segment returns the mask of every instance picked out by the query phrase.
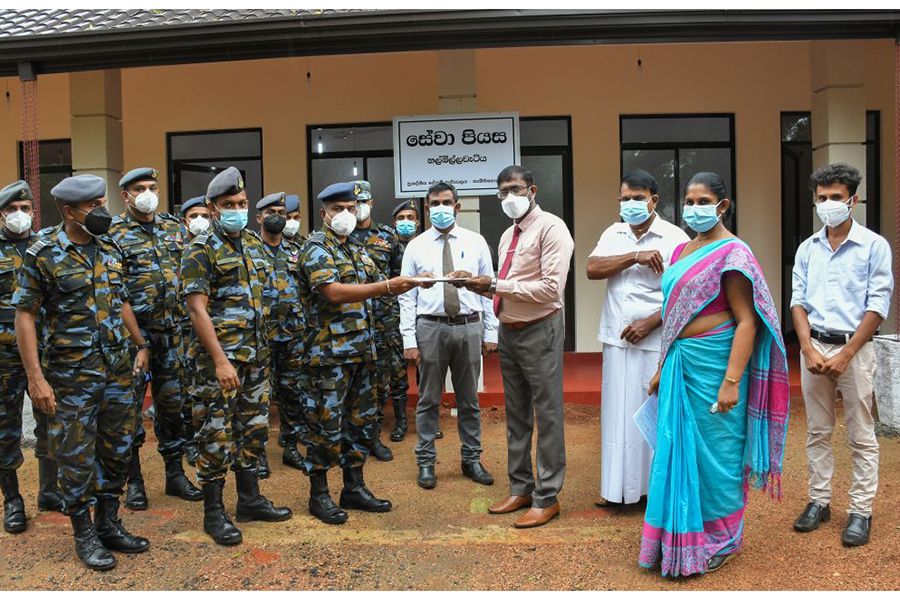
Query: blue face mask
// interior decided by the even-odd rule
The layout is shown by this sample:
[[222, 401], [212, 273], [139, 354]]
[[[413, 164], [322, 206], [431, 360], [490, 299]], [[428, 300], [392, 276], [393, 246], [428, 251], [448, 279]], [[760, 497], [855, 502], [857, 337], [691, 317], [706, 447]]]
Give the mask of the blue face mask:
[[703, 233], [712, 229], [719, 222], [719, 216], [716, 210], [721, 202], [715, 205], [696, 205], [683, 207], [683, 218], [686, 224], [693, 230], [699, 233]]
[[620, 202], [620, 215], [623, 221], [630, 225], [638, 225], [646, 222], [650, 215], [648, 208], [648, 201], [640, 200], [628, 200]]
[[434, 226], [440, 229], [445, 229], [450, 227], [454, 223], [456, 218], [455, 207], [442, 205], [435, 207], [430, 207], [430, 220]]
[[232, 210], [220, 210], [219, 222], [223, 229], [229, 233], [237, 233], [246, 227], [248, 220], [248, 209], [234, 209]]
[[396, 229], [399, 235], [404, 238], [409, 238], [415, 233], [416, 229], [414, 222], [406, 220], [403, 220], [396, 223]]

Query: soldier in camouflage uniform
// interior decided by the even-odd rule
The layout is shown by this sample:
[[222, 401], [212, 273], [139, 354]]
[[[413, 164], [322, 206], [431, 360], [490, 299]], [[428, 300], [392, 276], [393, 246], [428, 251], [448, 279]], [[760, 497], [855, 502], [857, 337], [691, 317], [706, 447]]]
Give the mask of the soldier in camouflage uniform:
[[[126, 207], [125, 212], [113, 218], [109, 234], [123, 251], [126, 284], [133, 309], [143, 336], [150, 342], [150, 362], [151, 389], [155, 408], [154, 429], [158, 442], [157, 448], [165, 463], [165, 494], [191, 501], [201, 501], [202, 493], [185, 477], [182, 461], [185, 433], [182, 411], [183, 405], [181, 355], [182, 351], [181, 318], [183, 314], [179, 269], [183, 243], [179, 220], [170, 214], [158, 213], [158, 170], [143, 167], [131, 170], [120, 179], [121, 196]], [[140, 463], [140, 450], [145, 438], [142, 415], [138, 410], [136, 427], [137, 434], [130, 463], [125, 506], [133, 510], [147, 510], [148, 504]], [[137, 390], [139, 402], [143, 401], [145, 388], [140, 385]]]
[[295, 194], [285, 195], [285, 211], [286, 225], [282, 234], [287, 241], [296, 245], [299, 247], [307, 237], [299, 232], [302, 220], [300, 213], [300, 205], [299, 196]]
[[[143, 338], [128, 299], [121, 250], [107, 234], [112, 217], [105, 208], [106, 182], [93, 174], [66, 178], [50, 191], [57, 200], [64, 222], [31, 246], [26, 253], [13, 302], [16, 306], [16, 333], [28, 380], [28, 393], [36, 408], [54, 415], [49, 429], [50, 452], [59, 464], [58, 478], [65, 511], [73, 525], [77, 554], [88, 567], [98, 570], [110, 569], [117, 563], [110, 550], [131, 553], [147, 551], [149, 540], [129, 534], [117, 514], [135, 434], [135, 412], [140, 410], [135, 394], [135, 376], [149, 365], [149, 343]], [[46, 341], [42, 357], [38, 359], [38, 338], [35, 323], [41, 314]], [[138, 346], [134, 362], [130, 361], [130, 344]], [[96, 502], [95, 521], [91, 522], [89, 507]]]
[[302, 355], [300, 344], [302, 329], [302, 310], [299, 297], [298, 272], [299, 248], [285, 239], [282, 234], [286, 224], [285, 211], [285, 193], [280, 192], [263, 197], [257, 204], [257, 221], [260, 226], [260, 235], [266, 247], [270, 271], [264, 294], [268, 310], [268, 336], [271, 352], [272, 395], [279, 408], [282, 435], [284, 439], [282, 461], [286, 465], [299, 470], [303, 469], [303, 458], [297, 449], [303, 418], [299, 387], [299, 378]]
[[304, 246], [300, 260], [300, 286], [305, 317], [304, 359], [301, 374], [301, 386], [309, 432], [309, 443], [304, 466], [311, 483], [309, 512], [326, 523], [338, 524], [347, 521], [347, 514], [335, 505], [328, 491], [327, 471], [338, 464], [342, 467], [344, 486], [340, 496], [340, 507], [385, 513], [391, 509], [390, 501], [377, 499], [365, 486], [362, 470], [378, 428], [376, 399], [374, 385], [375, 370], [374, 315], [370, 299], [386, 295], [398, 295], [416, 286], [415, 280], [399, 277], [386, 281], [360, 243], [349, 236], [355, 227], [358, 195], [363, 188], [350, 182], [330, 185], [319, 196], [323, 228], [310, 235]]
[[233, 166], [216, 175], [208, 186], [207, 200], [213, 219], [209, 233], [195, 236], [184, 255], [181, 269], [192, 324], [200, 343], [191, 348], [196, 365], [195, 386], [200, 425], [200, 455], [197, 466], [204, 497], [204, 529], [217, 544], [232, 545], [242, 542], [242, 534], [225, 513], [221, 495], [229, 465], [235, 472], [238, 496], [236, 515], [238, 521], [282, 521], [291, 518], [290, 508], [277, 508], [259, 492], [257, 467], [268, 436], [268, 411], [270, 388], [270, 362], [263, 293], [268, 277], [266, 250], [260, 238], [246, 228], [249, 205], [240, 172]]

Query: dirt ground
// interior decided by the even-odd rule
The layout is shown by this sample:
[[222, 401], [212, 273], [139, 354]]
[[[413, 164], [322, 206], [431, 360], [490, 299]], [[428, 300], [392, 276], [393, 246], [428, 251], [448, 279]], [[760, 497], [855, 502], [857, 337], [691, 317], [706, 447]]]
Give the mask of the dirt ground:
[[[881, 438], [880, 484], [873, 522], [872, 542], [863, 548], [843, 548], [839, 538], [845, 522], [850, 468], [843, 423], [836, 428], [833, 519], [812, 534], [796, 534], [790, 525], [806, 504], [805, 421], [801, 402], [794, 401], [784, 467], [784, 496], [780, 504], [759, 493], [752, 494], [746, 517], [744, 548], [739, 557], [717, 573], [677, 580], [666, 579], [637, 565], [642, 519], [641, 509], [607, 510], [594, 507], [599, 485], [599, 407], [577, 406], [566, 407], [567, 475], [561, 498], [562, 516], [538, 530], [514, 530], [511, 525], [518, 515], [488, 515], [487, 506], [507, 495], [505, 426], [503, 408], [487, 408], [483, 414], [484, 463], [498, 481], [491, 487], [480, 486], [461, 476], [454, 418], [445, 413], [441, 420], [446, 436], [438, 442], [437, 488], [423, 491], [415, 483], [414, 434], [399, 444], [390, 443], [396, 459], [388, 463], [369, 462], [365, 473], [370, 489], [394, 502], [394, 511], [381, 516], [353, 511], [344, 526], [326, 526], [307, 514], [308, 481], [299, 473], [282, 465], [273, 429], [269, 452], [273, 476], [260, 484], [264, 495], [295, 510], [288, 522], [239, 524], [245, 537], [241, 546], [217, 547], [202, 530], [202, 505], [164, 496], [163, 464], [149, 438], [143, 459], [151, 510], [139, 513], [122, 510], [127, 528], [152, 540], [150, 552], [140, 555], [118, 555], [119, 566], [108, 573], [93, 573], [82, 566], [75, 553], [67, 517], [36, 511], [37, 465], [32, 455], [19, 472], [29, 520], [28, 532], [15, 536], [0, 532], [0, 589], [91, 590], [171, 589], [460, 590], [589, 590], [679, 589], [742, 590], [779, 589], [898, 590], [900, 581], [900, 439]], [[230, 475], [224, 503], [232, 515], [236, 496]], [[340, 471], [331, 474], [331, 488], [335, 498], [340, 489]]]

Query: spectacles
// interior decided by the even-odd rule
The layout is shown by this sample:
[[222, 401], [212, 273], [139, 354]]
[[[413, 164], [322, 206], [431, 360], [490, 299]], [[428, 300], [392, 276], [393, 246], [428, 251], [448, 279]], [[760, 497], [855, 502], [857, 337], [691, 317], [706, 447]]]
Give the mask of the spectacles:
[[497, 196], [501, 199], [507, 198], [510, 193], [514, 194], [516, 196], [522, 196], [527, 194], [529, 188], [521, 186], [513, 186], [507, 189], [498, 191]]

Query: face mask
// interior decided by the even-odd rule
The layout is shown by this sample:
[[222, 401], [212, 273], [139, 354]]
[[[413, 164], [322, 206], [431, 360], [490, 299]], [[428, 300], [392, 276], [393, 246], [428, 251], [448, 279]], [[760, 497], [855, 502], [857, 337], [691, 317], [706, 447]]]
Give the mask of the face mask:
[[206, 232], [208, 230], [210, 222], [206, 218], [201, 216], [197, 216], [189, 223], [188, 228], [191, 233], [196, 236]]
[[292, 219], [293, 220], [287, 220], [283, 230], [283, 235], [292, 238], [298, 233], [300, 226], [300, 222]]
[[450, 227], [455, 222], [456, 216], [455, 207], [442, 205], [434, 207], [430, 207], [430, 219], [433, 225], [440, 229], [445, 229]]
[[104, 205], [93, 209], [89, 212], [73, 207], [74, 209], [87, 215], [83, 224], [78, 223], [87, 233], [93, 236], [99, 236], [107, 233], [110, 227], [112, 219], [112, 215], [108, 211]]
[[826, 200], [816, 204], [816, 210], [819, 218], [826, 226], [833, 227], [839, 226], [849, 218], [851, 209], [849, 205], [850, 200], [846, 203], [835, 200]]
[[648, 209], [648, 201], [640, 200], [629, 200], [620, 202], [620, 216], [625, 223], [631, 225], [638, 225], [647, 221], [651, 215]]
[[516, 196], [511, 193], [501, 203], [501, 207], [504, 213], [511, 219], [518, 219], [525, 215], [530, 206], [530, 199], [526, 196]]
[[158, 196], [153, 192], [149, 190], [145, 190], [144, 192], [140, 193], [137, 197], [131, 196], [134, 200], [136, 209], [145, 214], [149, 214], [155, 211], [158, 206]]
[[232, 210], [220, 210], [219, 222], [225, 231], [229, 233], [235, 233], [239, 232], [246, 227], [248, 220], [248, 209], [234, 209]]
[[355, 215], [346, 210], [345, 210], [330, 218], [331, 222], [326, 225], [337, 235], [344, 238], [352, 233], [356, 227], [357, 220]]
[[699, 233], [703, 233], [708, 231], [714, 227], [719, 221], [719, 216], [716, 210], [721, 203], [714, 205], [702, 205], [685, 206], [683, 209], [683, 218], [686, 224], [693, 230]]
[[405, 238], [409, 238], [415, 233], [416, 229], [414, 222], [406, 220], [401, 221], [397, 222], [396, 227], [398, 233], [401, 237]]
[[274, 234], [278, 234], [282, 232], [286, 225], [286, 220], [284, 216], [276, 214], [274, 215], [269, 215], [263, 219], [263, 228], [269, 233]]
[[17, 211], [5, 217], [6, 226], [13, 234], [20, 234], [30, 229], [32, 224], [32, 218], [30, 214], [27, 214], [21, 211]]
[[359, 202], [357, 208], [357, 213], [356, 218], [358, 222], [363, 222], [368, 219], [371, 213], [371, 206], [364, 202]]

